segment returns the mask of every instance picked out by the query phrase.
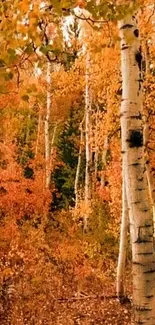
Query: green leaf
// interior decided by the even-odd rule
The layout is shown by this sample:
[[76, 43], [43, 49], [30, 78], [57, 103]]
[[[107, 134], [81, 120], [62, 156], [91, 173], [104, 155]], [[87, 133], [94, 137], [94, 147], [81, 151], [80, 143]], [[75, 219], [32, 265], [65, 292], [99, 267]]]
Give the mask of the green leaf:
[[0, 59], [0, 68], [4, 67], [5, 65], [5, 61], [2, 59]]
[[61, 51], [59, 48], [55, 48], [53, 51], [53, 52], [55, 55], [59, 55], [61, 52]]
[[0, 93], [2, 93], [2, 94], [7, 92], [6, 86], [3, 84], [1, 85], [0, 86]]
[[31, 84], [29, 88], [27, 88], [27, 93], [30, 93], [38, 91], [37, 90], [37, 88], [35, 84]]
[[16, 55], [16, 51], [14, 49], [10, 48], [7, 50], [7, 51], [9, 55], [13, 56]]
[[4, 76], [4, 79], [7, 81], [11, 80], [12, 78], [13, 80], [13, 73], [12, 72], [8, 72], [10, 73], [6, 73]]
[[25, 53], [30, 54], [32, 54], [34, 52], [33, 48], [31, 44], [30, 44], [26, 47], [25, 52]]
[[47, 52], [47, 47], [43, 45], [38, 49], [44, 54], [48, 53]]
[[48, 46], [42, 45], [39, 50], [44, 54], [46, 55], [48, 51], [53, 51], [53, 46], [51, 45], [46, 45]]
[[29, 100], [29, 96], [28, 95], [24, 95], [21, 97], [23, 101], [28, 102]]

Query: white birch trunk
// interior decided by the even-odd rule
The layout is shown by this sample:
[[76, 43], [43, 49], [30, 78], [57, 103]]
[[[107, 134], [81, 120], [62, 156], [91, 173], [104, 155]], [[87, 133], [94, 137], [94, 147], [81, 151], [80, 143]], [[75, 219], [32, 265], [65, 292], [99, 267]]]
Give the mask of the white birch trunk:
[[94, 191], [96, 190], [96, 186], [98, 171], [98, 160], [99, 156], [98, 152], [98, 148], [96, 145], [95, 150], [94, 165]]
[[93, 160], [94, 166], [94, 174], [93, 185], [93, 189], [94, 193], [96, 191], [96, 187], [98, 172], [98, 166], [99, 152], [99, 148], [98, 133], [98, 126], [99, 122], [98, 111], [98, 107], [97, 110], [95, 118], [95, 136], [94, 134], [95, 138], [95, 146], [94, 161]]
[[124, 172], [123, 170], [122, 185], [122, 208], [121, 223], [120, 236], [119, 255], [118, 260], [117, 273], [116, 286], [117, 296], [120, 301], [121, 302], [125, 296], [125, 270], [126, 256], [128, 241], [127, 237], [128, 231], [129, 220], [128, 219], [128, 209], [126, 193], [125, 181]]
[[36, 144], [35, 151], [35, 156], [36, 158], [38, 154], [39, 142], [40, 137], [41, 125], [41, 115], [39, 110], [38, 124], [37, 130], [37, 134]]
[[153, 224], [152, 211], [150, 203], [144, 157], [143, 131], [142, 110], [142, 95], [141, 52], [139, 38], [139, 32], [135, 16], [128, 16], [119, 22], [119, 27], [121, 42], [121, 51], [122, 73], [123, 89], [121, 111], [122, 150], [125, 167], [125, 178], [127, 199], [129, 208], [130, 228], [132, 251], [133, 279], [133, 304], [135, 316], [135, 324], [155, 325], [155, 259], [153, 249]]
[[146, 161], [146, 170], [148, 182], [150, 197], [152, 207], [153, 215], [153, 229], [154, 245], [155, 243], [155, 188], [153, 180], [151, 176], [151, 172], [149, 164]]
[[145, 121], [144, 132], [144, 136], [145, 154], [145, 164], [147, 176], [149, 191], [152, 208], [153, 214], [153, 230], [154, 244], [155, 242], [155, 186], [153, 178], [151, 175], [151, 169], [149, 164], [149, 160], [148, 147], [147, 149], [148, 144], [149, 126], [147, 121]]
[[[50, 163], [49, 167], [50, 169], [49, 171], [50, 177], [51, 179], [51, 173], [53, 165], [53, 161], [54, 147], [56, 135], [57, 127], [58, 127], [58, 123], [56, 123], [56, 125], [54, 127], [52, 138], [52, 140], [50, 146], [50, 160], [49, 165]], [[50, 181], [50, 179], [48, 180]]]
[[[83, 53], [86, 57], [86, 63], [85, 84], [85, 144], [86, 148], [85, 152], [86, 156], [85, 179], [85, 189], [84, 196], [85, 202], [87, 213], [86, 211], [83, 217], [84, 231], [87, 231], [89, 213], [89, 209], [91, 192], [91, 179], [90, 175], [91, 165], [91, 161], [90, 140], [90, 124], [89, 126], [90, 120], [91, 99], [90, 92], [90, 80], [89, 76], [90, 72], [90, 55], [88, 49], [88, 44], [87, 39], [89, 39], [90, 27], [86, 20], [81, 19], [81, 21], [79, 18], [79, 28], [80, 26], [79, 40], [81, 41], [82, 49], [81, 53]], [[77, 15], [82, 17], [89, 18], [91, 15], [88, 11], [82, 8], [82, 10], [78, 5], [74, 10]]]
[[[90, 87], [89, 75], [90, 71], [90, 59], [89, 54], [87, 51], [87, 46], [86, 48], [86, 67], [85, 86], [85, 137], [86, 155], [86, 159], [85, 178], [85, 202], [88, 209], [89, 211], [90, 197], [90, 176], [91, 162], [90, 143], [89, 134], [90, 134], [89, 130], [90, 124], [90, 110], [91, 106], [89, 89]], [[88, 217], [87, 212], [84, 217], [84, 229], [86, 232], [87, 228]]]
[[50, 182], [50, 143], [49, 126], [50, 110], [51, 100], [50, 95], [49, 88], [51, 81], [51, 65], [49, 61], [47, 64], [47, 72], [46, 76], [47, 86], [47, 97], [46, 108], [45, 125], [45, 187], [48, 188], [49, 188]]
[[149, 47], [147, 41], [145, 43], [145, 60], [146, 68], [145, 69], [146, 75], [149, 74], [150, 74], [150, 62]]
[[83, 141], [83, 120], [80, 124], [80, 144], [79, 149], [78, 160], [76, 172], [75, 181], [74, 187], [75, 201], [75, 208], [77, 208], [79, 203], [79, 187], [78, 189], [79, 183], [79, 179], [81, 164], [82, 149]]
[[[151, 176], [151, 171], [150, 167], [148, 163], [149, 161], [148, 144], [149, 130], [149, 126], [147, 117], [145, 117], [144, 135], [145, 154], [146, 168], [148, 183], [150, 195], [151, 202], [152, 206], [153, 214], [153, 220], [154, 238], [154, 243], [155, 241], [155, 187], [153, 179]], [[145, 43], [145, 56], [146, 70], [145, 68], [146, 75], [150, 74], [150, 60], [149, 49], [147, 41]]]
[[[105, 169], [106, 163], [107, 154], [109, 146], [108, 134], [105, 138], [104, 142], [104, 146], [102, 154], [102, 172], [104, 169]], [[101, 187], [103, 188], [105, 184], [105, 178], [103, 174], [103, 171], [101, 177]]]
[[28, 123], [26, 130], [26, 137], [25, 142], [27, 146], [29, 141], [30, 135], [30, 129], [29, 124], [31, 117], [29, 112], [28, 117], [27, 123]]

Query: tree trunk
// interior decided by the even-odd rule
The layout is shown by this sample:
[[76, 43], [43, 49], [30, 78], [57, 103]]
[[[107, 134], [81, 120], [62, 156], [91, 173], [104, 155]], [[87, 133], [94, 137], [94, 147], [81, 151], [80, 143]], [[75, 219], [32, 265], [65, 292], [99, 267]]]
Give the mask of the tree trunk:
[[51, 173], [53, 169], [53, 165], [54, 159], [53, 160], [54, 156], [53, 158], [54, 152], [55, 142], [57, 129], [58, 125], [58, 123], [56, 123], [54, 127], [52, 138], [52, 140], [50, 146], [50, 152], [49, 167], [49, 175], [50, 173], [49, 177], [51, 178]]
[[78, 157], [78, 162], [76, 172], [75, 182], [74, 186], [75, 202], [75, 208], [79, 207], [78, 206], [79, 200], [79, 189], [78, 187], [79, 183], [79, 179], [81, 164], [82, 149], [83, 143], [83, 120], [80, 124], [80, 134], [81, 132], [80, 139], [80, 143]]
[[[89, 211], [90, 197], [91, 199], [90, 194], [91, 196], [90, 189], [91, 187], [90, 182], [91, 176], [90, 178], [91, 162], [90, 143], [90, 137], [89, 139], [90, 131], [89, 133], [90, 121], [90, 110], [91, 106], [90, 95], [90, 83], [89, 79], [90, 67], [90, 59], [89, 54], [87, 51], [87, 46], [86, 49], [86, 69], [85, 88], [85, 135], [86, 155], [86, 159], [85, 178], [85, 198], [86, 208], [87, 206]], [[88, 217], [87, 213], [85, 213], [84, 220], [84, 229], [86, 232], [87, 228], [87, 225]]]
[[144, 44], [145, 48], [145, 66], [146, 64], [145, 71], [146, 75], [149, 74], [150, 74], [150, 59], [149, 48], [148, 43], [149, 42], [145, 41], [145, 46]]
[[122, 208], [121, 223], [120, 238], [119, 253], [117, 271], [117, 275], [116, 286], [117, 296], [120, 302], [122, 302], [125, 297], [125, 270], [126, 256], [128, 240], [127, 238], [128, 230], [128, 224], [129, 226], [128, 217], [128, 207], [127, 202], [126, 191], [125, 182], [124, 171], [121, 173], [123, 174], [122, 181]]
[[[151, 175], [151, 169], [148, 162], [149, 162], [148, 142], [149, 138], [149, 124], [148, 112], [144, 112], [145, 119], [144, 132], [144, 137], [145, 155], [146, 170], [147, 176], [149, 189], [151, 202], [152, 206], [153, 214], [153, 220], [154, 238], [154, 243], [155, 241], [155, 187], [154, 183], [153, 178]], [[146, 66], [145, 70], [146, 76], [146, 78], [149, 73], [150, 75], [150, 58], [148, 42], [146, 40], [145, 43], [145, 62]]]
[[121, 51], [122, 73], [123, 88], [121, 112], [122, 150], [125, 168], [125, 179], [127, 199], [129, 209], [130, 227], [132, 250], [133, 280], [133, 302], [135, 317], [135, 324], [155, 325], [155, 259], [153, 249], [153, 221], [146, 174], [144, 154], [143, 133], [142, 108], [142, 81], [141, 64], [142, 58], [139, 37], [139, 32], [135, 16], [128, 16], [119, 22], [119, 27], [121, 42]]
[[104, 146], [102, 154], [102, 167], [101, 182], [101, 187], [102, 189], [105, 185], [105, 181], [104, 172], [103, 172], [105, 168], [106, 164], [107, 154], [109, 146], [109, 142], [108, 135], [107, 135], [104, 140]]
[[37, 134], [36, 144], [35, 151], [35, 158], [36, 158], [38, 154], [39, 144], [40, 137], [41, 127], [41, 113], [39, 108], [39, 112], [38, 115], [39, 113], [38, 119]]
[[153, 229], [154, 235], [153, 233], [154, 241], [154, 245], [155, 243], [155, 187], [153, 177], [151, 174], [151, 169], [149, 163], [148, 143], [148, 141], [149, 127], [148, 122], [146, 118], [144, 128], [144, 137], [145, 155], [145, 164], [147, 176], [149, 191], [152, 208], [153, 214]]
[[93, 192], [96, 192], [97, 179], [98, 173], [98, 169], [99, 153], [99, 144], [98, 133], [99, 117], [99, 110], [97, 106], [97, 111], [95, 115], [95, 127], [94, 131], [95, 129], [94, 140], [94, 160], [93, 162], [94, 166], [93, 185], [92, 183], [93, 187]]
[[31, 117], [30, 112], [28, 115], [27, 122], [26, 135], [25, 140], [25, 144], [28, 146], [30, 139], [30, 123]]
[[51, 81], [51, 65], [49, 61], [47, 64], [47, 72], [46, 76], [47, 86], [47, 99], [46, 108], [45, 125], [45, 187], [48, 188], [49, 188], [50, 182], [50, 144], [49, 127], [50, 109], [51, 101], [49, 89], [48, 89], [50, 85]]
[[146, 162], [146, 171], [147, 175], [148, 183], [149, 190], [151, 203], [152, 207], [153, 215], [153, 232], [154, 246], [155, 244], [155, 188], [154, 183], [152, 178], [151, 173], [150, 167], [147, 161]]

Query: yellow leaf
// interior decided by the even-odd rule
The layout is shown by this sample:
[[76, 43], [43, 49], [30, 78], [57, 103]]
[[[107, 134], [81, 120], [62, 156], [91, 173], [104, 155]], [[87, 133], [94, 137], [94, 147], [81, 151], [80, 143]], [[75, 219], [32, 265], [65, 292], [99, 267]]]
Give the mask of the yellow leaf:
[[22, 13], [27, 13], [29, 9], [29, 0], [22, 0], [19, 5], [19, 8]]

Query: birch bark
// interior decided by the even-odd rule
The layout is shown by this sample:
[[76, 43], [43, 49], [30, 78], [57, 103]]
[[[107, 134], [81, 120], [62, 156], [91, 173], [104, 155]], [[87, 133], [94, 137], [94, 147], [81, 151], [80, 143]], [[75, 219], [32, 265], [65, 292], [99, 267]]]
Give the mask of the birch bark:
[[151, 205], [152, 205], [153, 217], [153, 229], [154, 245], [155, 243], [155, 186], [153, 178], [151, 174], [151, 169], [149, 163], [148, 143], [148, 139], [149, 127], [147, 119], [145, 122], [144, 131], [144, 136], [145, 154], [145, 164], [147, 176], [149, 190]]
[[129, 208], [130, 228], [132, 251], [133, 279], [133, 302], [135, 317], [135, 324], [155, 325], [155, 259], [153, 249], [153, 221], [146, 174], [144, 154], [143, 133], [142, 108], [142, 81], [141, 64], [142, 58], [139, 37], [139, 32], [135, 16], [128, 15], [118, 23], [121, 41], [121, 62], [123, 90], [121, 110], [122, 151], [125, 167], [125, 179], [127, 199]]
[[82, 153], [83, 137], [83, 120], [80, 124], [80, 134], [81, 132], [80, 139], [80, 143], [78, 157], [78, 162], [76, 172], [75, 182], [74, 186], [75, 202], [75, 208], [77, 208], [79, 203], [79, 189], [78, 187], [79, 183], [79, 179], [81, 164]]
[[40, 108], [39, 111], [38, 121], [37, 134], [36, 144], [35, 151], [35, 158], [36, 158], [38, 154], [39, 142], [40, 138], [41, 124], [41, 117]]
[[[152, 206], [153, 214], [153, 220], [154, 238], [154, 244], [155, 242], [155, 185], [153, 179], [151, 175], [151, 169], [148, 162], [149, 162], [148, 142], [149, 140], [149, 125], [148, 118], [147, 116], [148, 112], [144, 112], [145, 117], [144, 136], [145, 154], [146, 171], [147, 175], [149, 189], [151, 202]], [[145, 71], [146, 77], [147, 79], [147, 75], [150, 74], [150, 60], [149, 49], [147, 41], [145, 43], [145, 59], [146, 67]]]
[[109, 142], [108, 135], [107, 135], [104, 140], [104, 145], [102, 155], [102, 168], [101, 183], [101, 187], [102, 189], [105, 185], [105, 179], [103, 171], [104, 171], [105, 167], [107, 162], [106, 163], [108, 148], [109, 150]]
[[145, 45], [145, 60], [146, 68], [145, 69], [146, 75], [149, 74], [150, 74], [150, 59], [149, 48], [148, 43], [146, 40], [144, 47]]
[[[80, 26], [79, 40], [81, 41], [82, 49], [82, 53], [86, 56], [86, 60], [85, 85], [85, 147], [86, 145], [85, 154], [86, 158], [85, 177], [85, 188], [84, 195], [86, 210], [83, 217], [83, 224], [84, 232], [88, 231], [87, 230], [88, 225], [89, 209], [91, 194], [91, 177], [90, 173], [91, 169], [91, 160], [90, 139], [90, 114], [91, 106], [90, 85], [90, 68], [91, 66], [89, 49], [88, 48], [88, 42], [90, 31], [90, 26], [85, 19], [79, 19], [79, 28]], [[88, 18], [91, 16], [89, 12], [82, 8], [78, 7], [74, 9], [75, 13], [80, 17], [83, 17]]]
[[120, 238], [119, 253], [117, 271], [117, 275], [116, 286], [117, 296], [121, 303], [125, 297], [125, 270], [126, 256], [128, 240], [127, 236], [128, 232], [128, 227], [129, 223], [128, 218], [128, 207], [127, 203], [126, 190], [124, 173], [123, 171], [122, 187], [122, 208], [121, 223]]
[[51, 95], [49, 89], [49, 88], [51, 81], [51, 66], [50, 62], [47, 62], [47, 71], [46, 75], [47, 87], [46, 107], [45, 124], [45, 187], [49, 189], [50, 183], [51, 174], [50, 169], [50, 148], [50, 138], [49, 125], [50, 113], [51, 99]]
[[94, 168], [91, 169], [94, 170], [94, 173], [92, 181], [93, 192], [96, 192], [96, 188], [98, 172], [98, 168], [99, 152], [99, 146], [98, 133], [99, 117], [99, 109], [97, 106], [97, 111], [95, 115], [95, 126], [94, 143], [94, 161], [91, 162], [94, 164]]
[[[86, 154], [86, 158], [85, 177], [85, 199], [86, 207], [88, 207], [88, 211], [89, 211], [90, 197], [91, 199], [90, 194], [91, 196], [90, 189], [91, 185], [90, 184], [90, 178], [91, 162], [90, 143], [90, 137], [89, 139], [90, 131], [89, 133], [90, 121], [90, 111], [91, 105], [89, 88], [90, 88], [89, 74], [90, 72], [90, 59], [89, 54], [87, 51], [87, 46], [86, 49], [86, 66], [85, 85], [85, 136]], [[86, 232], [87, 228], [88, 218], [87, 212], [84, 217], [84, 229]]]

